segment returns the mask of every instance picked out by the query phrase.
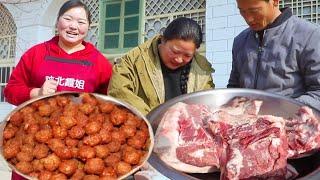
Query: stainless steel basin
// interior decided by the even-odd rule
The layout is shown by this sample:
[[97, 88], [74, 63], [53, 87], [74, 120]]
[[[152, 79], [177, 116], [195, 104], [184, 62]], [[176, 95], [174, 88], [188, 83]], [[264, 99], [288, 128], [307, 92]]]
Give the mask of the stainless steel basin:
[[[182, 102], [192, 104], [203, 104], [207, 105], [212, 108], [218, 107], [224, 104], [235, 97], [239, 96], [255, 98], [259, 99], [264, 101], [259, 114], [266, 114], [285, 117], [293, 117], [297, 111], [303, 104], [290, 98], [284, 97], [279, 95], [257, 90], [247, 89], [217, 89], [215, 90], [202, 91], [184, 95], [174, 98], [159, 106], [148, 114], [147, 118], [151, 123], [154, 132], [156, 132], [158, 126], [161, 120], [163, 115], [167, 110], [171, 106], [178, 102]], [[188, 174], [181, 172], [169, 167], [158, 157], [156, 153], [152, 152], [148, 162], [161, 173], [165, 176], [171, 179], [219, 179], [219, 173], [195, 174]], [[313, 165], [316, 166], [309, 170], [305, 170], [301, 171], [305, 177], [302, 179], [320, 179], [320, 170], [318, 165]], [[300, 166], [302, 162], [303, 163], [310, 163], [309, 159], [306, 159], [306, 162], [303, 162], [303, 158], [298, 160], [291, 160], [293, 165], [296, 167]], [[314, 113], [320, 117], [320, 112], [314, 109]], [[310, 166], [310, 164], [306, 164], [306, 166]], [[296, 166], [295, 163], [299, 164]], [[298, 171], [300, 170], [296, 168]]]

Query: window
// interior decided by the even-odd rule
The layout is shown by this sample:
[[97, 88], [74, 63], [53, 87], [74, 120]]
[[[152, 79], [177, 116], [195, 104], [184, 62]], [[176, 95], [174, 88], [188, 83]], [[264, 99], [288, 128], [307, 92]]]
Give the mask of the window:
[[141, 10], [142, 4], [141, 0], [102, 0], [100, 6], [101, 10], [100, 19], [100, 31], [99, 41], [98, 45], [99, 49], [105, 53], [112, 54], [123, 53], [136, 46], [141, 43], [141, 39], [142, 35], [141, 31], [142, 27], [141, 17], [143, 14]]
[[314, 23], [320, 24], [320, 4], [319, 0], [284, 0], [280, 1], [280, 7], [291, 7], [293, 14], [297, 15], [297, 16], [305, 19]]

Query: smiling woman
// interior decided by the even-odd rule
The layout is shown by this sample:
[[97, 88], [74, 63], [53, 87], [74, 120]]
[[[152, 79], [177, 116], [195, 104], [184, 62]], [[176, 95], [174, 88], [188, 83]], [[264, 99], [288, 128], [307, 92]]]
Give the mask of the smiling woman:
[[[22, 56], [15, 69], [14, 69], [4, 90], [4, 95], [7, 101], [12, 104], [18, 105], [32, 98], [44, 95], [52, 94], [58, 91], [68, 91], [96, 93], [107, 94], [107, 88], [112, 72], [112, 64], [90, 43], [83, 40], [87, 35], [90, 23], [91, 23], [89, 9], [79, 0], [68, 0], [62, 6], [59, 11], [56, 24], [58, 35], [47, 41], [36, 45], [27, 50]], [[12, 179], [22, 179], [17, 174], [13, 173]], [[32, 174], [40, 179], [41, 174]]]
[[[90, 43], [83, 41], [87, 34], [90, 23], [90, 14], [86, 6], [79, 0], [69, 0], [63, 4], [59, 11], [56, 23], [58, 34], [50, 40], [34, 46], [25, 52], [11, 75], [8, 83], [4, 90], [4, 94], [7, 101], [12, 104], [18, 105], [32, 98], [44, 95], [52, 94], [58, 91], [92, 92], [106, 94], [109, 81], [112, 71], [112, 66], [104, 56]], [[14, 173], [11, 179], [23, 179], [15, 173]], [[41, 174], [34, 174], [34, 176], [41, 178]]]

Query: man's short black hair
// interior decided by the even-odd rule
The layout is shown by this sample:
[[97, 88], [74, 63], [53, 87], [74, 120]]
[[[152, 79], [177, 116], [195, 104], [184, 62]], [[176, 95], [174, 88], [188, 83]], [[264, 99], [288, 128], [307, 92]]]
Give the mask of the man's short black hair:
[[197, 49], [198, 47], [199, 49], [201, 42], [202, 44], [202, 33], [200, 25], [195, 21], [189, 18], [184, 17], [180, 17], [174, 20], [168, 25], [163, 34], [163, 38], [165, 41], [170, 40], [177, 39], [181, 39], [186, 41], [191, 40], [195, 43]]

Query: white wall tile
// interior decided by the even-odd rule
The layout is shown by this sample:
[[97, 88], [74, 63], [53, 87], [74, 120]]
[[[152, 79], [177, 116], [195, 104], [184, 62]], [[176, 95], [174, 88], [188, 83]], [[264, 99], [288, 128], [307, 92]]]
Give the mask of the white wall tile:
[[227, 28], [215, 29], [213, 32], [213, 40], [226, 40], [234, 37], [234, 29], [232, 26], [231, 28]]
[[237, 13], [235, 4], [227, 4], [225, 5], [213, 6], [213, 17], [219, 17], [224, 16], [235, 15]]
[[221, 52], [213, 52], [213, 56], [214, 62], [219, 63], [227, 63], [225, 64], [232, 62], [232, 52], [230, 51], [225, 51]]
[[228, 27], [244, 26], [247, 25], [245, 21], [242, 17], [242, 16], [238, 14], [239, 15], [234, 15], [228, 16]]
[[228, 41], [226, 40], [217, 40], [219, 41], [214, 41], [206, 42], [206, 51], [212, 52], [216, 52], [225, 51], [228, 49]]

